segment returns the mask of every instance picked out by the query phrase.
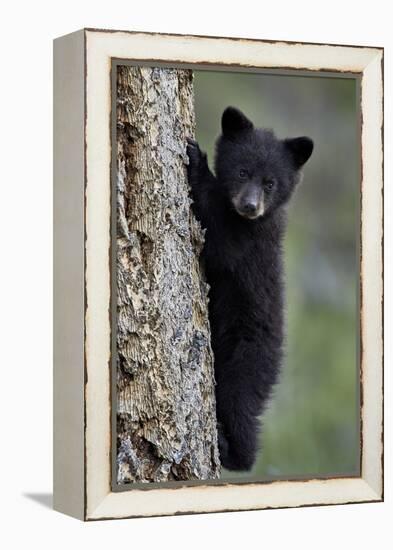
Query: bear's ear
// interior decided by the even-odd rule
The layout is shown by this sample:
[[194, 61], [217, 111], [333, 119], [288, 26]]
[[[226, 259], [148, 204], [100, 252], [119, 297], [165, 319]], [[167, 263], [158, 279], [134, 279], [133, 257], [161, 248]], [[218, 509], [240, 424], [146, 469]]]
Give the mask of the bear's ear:
[[311, 155], [313, 151], [314, 146], [313, 142], [310, 138], [306, 137], [299, 137], [295, 138], [289, 138], [284, 140], [284, 143], [287, 149], [290, 153], [294, 161], [296, 167], [299, 168], [304, 165]]
[[239, 132], [253, 129], [253, 124], [241, 111], [236, 108], [232, 107], [227, 107], [224, 112], [222, 116], [222, 131], [223, 135], [229, 138], [235, 136]]

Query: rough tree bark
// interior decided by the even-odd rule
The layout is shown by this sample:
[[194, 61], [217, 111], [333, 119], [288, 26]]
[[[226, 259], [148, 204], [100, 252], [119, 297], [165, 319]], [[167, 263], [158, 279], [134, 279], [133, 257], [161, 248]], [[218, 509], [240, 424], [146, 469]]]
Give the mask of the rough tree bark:
[[202, 232], [191, 212], [186, 176], [185, 137], [194, 133], [194, 118], [192, 72], [188, 70], [119, 66], [117, 78], [117, 315], [117, 441], [117, 483], [217, 478], [220, 472], [217, 443], [213, 366], [207, 311], [207, 289], [200, 272], [198, 258], [203, 242]]

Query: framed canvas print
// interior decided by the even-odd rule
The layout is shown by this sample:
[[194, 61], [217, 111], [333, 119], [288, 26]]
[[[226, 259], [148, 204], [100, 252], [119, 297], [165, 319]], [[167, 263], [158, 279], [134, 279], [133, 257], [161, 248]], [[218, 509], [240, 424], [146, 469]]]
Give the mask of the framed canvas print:
[[383, 491], [383, 49], [379, 48], [85, 29], [54, 40], [54, 276], [54, 508], [84, 520], [382, 501]]

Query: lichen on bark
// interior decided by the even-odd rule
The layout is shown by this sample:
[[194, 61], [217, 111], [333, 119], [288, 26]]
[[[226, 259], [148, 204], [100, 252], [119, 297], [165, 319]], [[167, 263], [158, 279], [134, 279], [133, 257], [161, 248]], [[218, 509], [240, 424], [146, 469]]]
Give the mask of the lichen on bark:
[[117, 107], [117, 248], [116, 252], [117, 310], [117, 483], [204, 479], [219, 477], [220, 467], [217, 446], [213, 364], [207, 310], [207, 287], [200, 269], [198, 258], [203, 244], [202, 232], [191, 211], [185, 166], [187, 162], [185, 147], [187, 135], [193, 136], [195, 125], [192, 76], [191, 70], [125, 66], [118, 66], [116, 99]]

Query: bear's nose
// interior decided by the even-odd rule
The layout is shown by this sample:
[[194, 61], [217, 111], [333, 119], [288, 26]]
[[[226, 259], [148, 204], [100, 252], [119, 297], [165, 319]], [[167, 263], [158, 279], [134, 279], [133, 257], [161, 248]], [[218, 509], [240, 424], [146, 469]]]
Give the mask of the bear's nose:
[[257, 209], [257, 204], [252, 202], [248, 202], [244, 204], [243, 209], [244, 213], [250, 215], [252, 215], [256, 213]]

